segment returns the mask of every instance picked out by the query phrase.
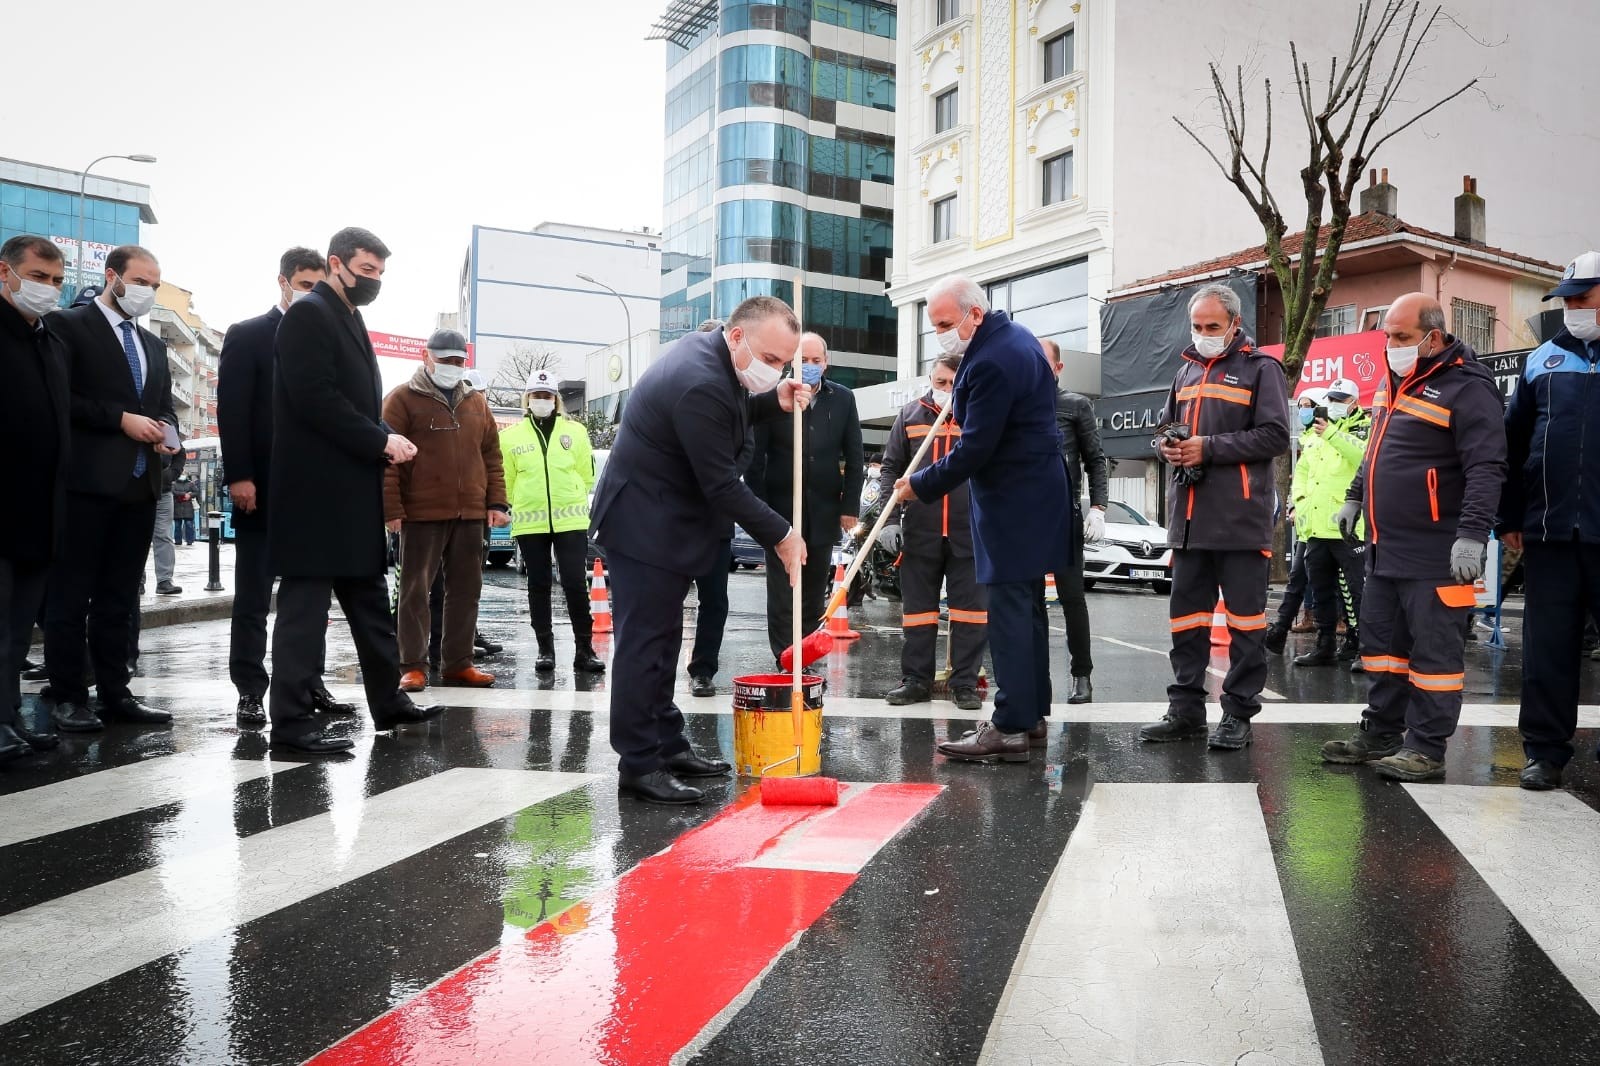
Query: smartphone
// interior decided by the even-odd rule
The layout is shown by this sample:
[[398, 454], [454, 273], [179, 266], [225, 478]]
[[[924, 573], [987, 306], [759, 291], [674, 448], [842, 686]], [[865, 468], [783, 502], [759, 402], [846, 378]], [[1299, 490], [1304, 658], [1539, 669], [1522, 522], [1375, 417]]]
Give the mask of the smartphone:
[[176, 427], [169, 423], [163, 422], [162, 424], [164, 437], [163, 444], [167, 447], [176, 451], [181, 450], [181, 441]]
[[1313, 413], [1313, 421], [1329, 421], [1329, 414], [1326, 406], [1315, 406]]

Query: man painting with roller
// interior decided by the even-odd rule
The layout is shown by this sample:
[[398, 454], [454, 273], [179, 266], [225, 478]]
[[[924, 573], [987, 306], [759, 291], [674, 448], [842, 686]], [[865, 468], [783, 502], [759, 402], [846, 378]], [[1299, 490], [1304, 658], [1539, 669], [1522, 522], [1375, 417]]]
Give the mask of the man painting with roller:
[[1055, 378], [1035, 337], [1000, 311], [990, 311], [982, 288], [969, 278], [953, 274], [934, 284], [928, 295], [927, 314], [944, 352], [964, 356], [953, 383], [951, 414], [963, 431], [950, 452], [937, 462], [895, 481], [895, 501], [933, 502], [963, 483], [969, 483], [976, 577], [987, 590], [990, 645], [998, 688], [992, 719], [964, 738], [939, 744], [939, 751], [955, 760], [1027, 763], [1031, 736], [1044, 739], [1051, 698], [1048, 631], [1044, 599], [1044, 576], [1070, 566], [1076, 534], [1071, 491], [1055, 419]]
[[723, 776], [730, 764], [695, 754], [684, 734], [684, 719], [672, 696], [683, 631], [682, 606], [691, 582], [710, 568], [731, 521], [775, 552], [794, 584], [807, 556], [801, 533], [754, 495], [739, 475], [748, 460], [748, 426], [807, 406], [811, 391], [796, 379], [782, 380], [783, 370], [797, 352], [801, 326], [789, 306], [775, 297], [757, 296], [740, 303], [721, 332], [689, 333], [642, 375], [633, 390], [608, 461], [594, 492], [591, 525], [611, 571], [614, 638], [610, 715], [611, 745], [619, 753], [620, 789], [650, 803], [683, 804], [699, 802], [704, 794], [681, 778]]

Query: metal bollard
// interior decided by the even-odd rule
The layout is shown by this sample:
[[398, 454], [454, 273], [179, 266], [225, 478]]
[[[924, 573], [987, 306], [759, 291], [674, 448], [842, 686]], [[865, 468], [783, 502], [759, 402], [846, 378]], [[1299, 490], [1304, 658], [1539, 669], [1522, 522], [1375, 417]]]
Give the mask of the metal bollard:
[[221, 511], [208, 511], [206, 515], [209, 543], [209, 581], [205, 587], [206, 591], [224, 591], [220, 578], [220, 554], [222, 521], [224, 516]]

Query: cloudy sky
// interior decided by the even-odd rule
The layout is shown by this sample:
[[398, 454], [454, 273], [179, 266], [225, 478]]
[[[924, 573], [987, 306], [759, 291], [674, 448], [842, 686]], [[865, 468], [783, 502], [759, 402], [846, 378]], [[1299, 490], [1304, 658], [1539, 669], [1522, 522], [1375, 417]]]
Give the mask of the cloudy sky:
[[457, 278], [474, 223], [525, 228], [547, 220], [621, 228], [660, 227], [665, 44], [643, 40], [667, 0], [454, 0], [343, 0], [323, 5], [224, 0], [178, 0], [152, 5], [82, 0], [72, 5], [7, 3], [0, 23], [9, 56], [2, 156], [74, 169], [106, 153], [153, 153], [154, 166], [109, 160], [94, 173], [149, 183], [160, 225], [145, 227], [145, 241], [161, 259], [165, 278], [193, 291], [197, 312], [217, 328], [268, 309], [275, 298], [276, 258], [294, 243], [322, 248], [340, 226], [360, 224], [376, 232], [393, 250], [382, 296], [366, 313], [371, 329], [426, 337], [438, 311], [456, 309]]

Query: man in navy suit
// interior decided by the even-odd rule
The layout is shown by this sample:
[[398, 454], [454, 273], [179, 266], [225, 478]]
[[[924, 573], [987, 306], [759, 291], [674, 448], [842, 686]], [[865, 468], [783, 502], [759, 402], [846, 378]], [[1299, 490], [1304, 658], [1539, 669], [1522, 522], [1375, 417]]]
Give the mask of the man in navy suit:
[[631, 392], [616, 441], [593, 497], [591, 524], [610, 570], [615, 637], [610, 715], [611, 744], [620, 756], [621, 789], [652, 803], [696, 803], [704, 793], [679, 779], [726, 775], [730, 764], [697, 756], [683, 735], [683, 716], [671, 697], [683, 634], [682, 605], [691, 582], [710, 568], [733, 521], [776, 554], [795, 583], [805, 559], [804, 540], [791, 524], [758, 499], [741, 478], [751, 446], [747, 426], [806, 406], [811, 390], [781, 374], [799, 347], [800, 326], [791, 308], [777, 297], [757, 296], [740, 303], [722, 331], [689, 333], [644, 373]]
[[[130, 618], [138, 608], [138, 588], [148, 555], [161, 481], [161, 457], [178, 452], [163, 441], [177, 436], [165, 342], [136, 322], [153, 308], [162, 273], [152, 252], [130, 244], [115, 249], [106, 257], [105, 288], [94, 301], [53, 314], [50, 324], [64, 342], [68, 353], [72, 434], [62, 559], [71, 563], [53, 567], [47, 596], [45, 654], [58, 729], [88, 733], [103, 728], [102, 717], [148, 725], [169, 725], [172, 716], [136, 701], [128, 690]], [[99, 715], [90, 710], [82, 665], [86, 633], [100, 708]]]
[[[274, 575], [268, 563], [268, 533], [267, 512], [273, 430], [273, 371], [275, 335], [286, 310], [326, 278], [327, 263], [317, 250], [297, 246], [286, 251], [280, 259], [278, 303], [265, 314], [234, 324], [224, 336], [218, 371], [218, 421], [225, 479], [232, 504], [232, 524], [235, 534], [235, 600], [230, 633], [229, 675], [239, 695], [236, 717], [240, 724], [259, 727], [268, 721], [263, 702], [270, 682], [264, 663], [267, 646], [267, 623]], [[310, 693], [315, 709], [323, 713], [356, 714], [356, 706], [336, 701], [319, 678]]]
[[989, 643], [998, 686], [992, 719], [961, 740], [941, 743], [938, 750], [952, 758], [982, 762], [1028, 762], [1030, 746], [1044, 746], [1051, 701], [1048, 630], [1044, 599], [1044, 575], [1072, 566], [1076, 529], [1071, 490], [1055, 416], [1056, 380], [1036, 338], [1001, 311], [990, 311], [982, 288], [969, 278], [952, 275], [935, 284], [928, 296], [927, 314], [944, 352], [964, 355], [953, 386], [952, 413], [963, 430], [953, 449], [941, 460], [895, 482], [895, 500], [934, 501], [969, 481], [977, 581], [988, 588]]

